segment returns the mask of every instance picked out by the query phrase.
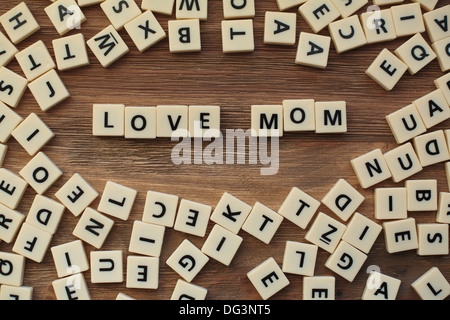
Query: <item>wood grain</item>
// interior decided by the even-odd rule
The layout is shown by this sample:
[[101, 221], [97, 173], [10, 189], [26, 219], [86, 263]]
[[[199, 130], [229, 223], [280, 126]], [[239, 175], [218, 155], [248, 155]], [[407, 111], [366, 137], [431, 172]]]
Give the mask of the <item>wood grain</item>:
[[[103, 69], [91, 52], [89, 66], [60, 74], [71, 94], [71, 98], [46, 113], [42, 112], [28, 90], [16, 111], [24, 117], [33, 112], [37, 113], [55, 133], [55, 137], [43, 150], [65, 173], [45, 195], [51, 197], [75, 173], [79, 173], [101, 193], [108, 179], [139, 191], [129, 221], [117, 221], [101, 250], [122, 249], [126, 259], [133, 220], [141, 220], [147, 190], [172, 193], [184, 198], [214, 206], [225, 190], [252, 205], [258, 201], [277, 211], [292, 187], [296, 186], [320, 200], [339, 178], [345, 178], [367, 198], [358, 211], [374, 220], [373, 189], [360, 189], [349, 160], [376, 148], [388, 151], [397, 145], [383, 117], [435, 89], [433, 80], [442, 75], [437, 62], [433, 62], [415, 76], [406, 74], [393, 91], [388, 93], [364, 74], [365, 70], [383, 48], [393, 50], [404, 42], [406, 37], [387, 43], [371, 45], [339, 55], [331, 48], [328, 67], [323, 71], [294, 64], [296, 47], [263, 45], [264, 12], [278, 10], [275, 0], [257, 1], [254, 22], [256, 48], [253, 53], [224, 55], [221, 50], [220, 23], [223, 18], [221, 1], [210, 1], [208, 20], [201, 23], [202, 51], [198, 53], [169, 54], [167, 38], [144, 53], [139, 53], [124, 30], [120, 32], [131, 52], [107, 69]], [[129, 106], [154, 106], [159, 104], [218, 105], [222, 106], [222, 129], [250, 129], [250, 105], [255, 104], [279, 104], [282, 99], [312, 98], [318, 101], [346, 100], [348, 108], [348, 133], [337, 135], [320, 135], [288, 132], [280, 141], [280, 166], [278, 174], [271, 176], [260, 176], [261, 165], [173, 165], [170, 154], [176, 143], [166, 139], [138, 140], [92, 137], [92, 104], [97, 103], [122, 103]], [[243, 231], [239, 232], [244, 240], [231, 265], [226, 267], [211, 259], [193, 282], [208, 289], [208, 299], [250, 300], [261, 299], [245, 274], [268, 258], [273, 256], [281, 266], [286, 240], [304, 241], [305, 231], [284, 220], [271, 243], [266, 245]], [[419, 299], [409, 284], [432, 267], [437, 265], [446, 278], [450, 279], [449, 256], [420, 257], [413, 251], [388, 255], [381, 234], [356, 279], [350, 283], [323, 266], [329, 254], [319, 249], [315, 275], [336, 275], [336, 298], [342, 300], [360, 300], [368, 274], [364, 271], [371, 265], [379, 266], [382, 273], [401, 279], [402, 283], [398, 296], [401, 300]], [[89, 271], [85, 273], [92, 299], [114, 299], [120, 291], [138, 299], [169, 299], [179, 276], [164, 263], [181, 242], [187, 238], [200, 248], [205, 239], [167, 229], [160, 261], [159, 290], [128, 289], [124, 284], [91, 284]], [[33, 287], [35, 300], [55, 300], [51, 283], [57, 276], [50, 250], [41, 264], [27, 260], [24, 285]], [[60, 38], [43, 9], [50, 1], [26, 0], [42, 29], [18, 46], [20, 50], [40, 39], [50, 48], [52, 39]], [[82, 9], [87, 18], [80, 31], [88, 39], [110, 24], [98, 5]], [[14, 139], [10, 139], [4, 167], [17, 173], [31, 159]], [[76, 240], [72, 232], [78, 220], [67, 210], [50, 246]], [[271, 299], [302, 300], [302, 276], [288, 275], [291, 284]], [[439, 191], [448, 191], [443, 163], [424, 168], [414, 179], [429, 178], [437, 179]], [[29, 187], [18, 210], [27, 214], [35, 194]], [[410, 213], [420, 223], [435, 221], [435, 212]], [[304, 20], [298, 15], [298, 31], [311, 31]], [[0, 15], [21, 1], [13, 0], [2, 5]], [[169, 16], [156, 15], [166, 32]], [[14, 60], [7, 67], [21, 74], [18, 63]], [[12, 244], [0, 243], [0, 251], [11, 251]], [[377, 187], [399, 186], [390, 180], [380, 183]], [[434, 128], [441, 129], [449, 128], [447, 121]], [[86, 243], [87, 253], [95, 249]], [[321, 206], [319, 210], [331, 214], [325, 207]], [[96, 209], [98, 199], [91, 205]]]

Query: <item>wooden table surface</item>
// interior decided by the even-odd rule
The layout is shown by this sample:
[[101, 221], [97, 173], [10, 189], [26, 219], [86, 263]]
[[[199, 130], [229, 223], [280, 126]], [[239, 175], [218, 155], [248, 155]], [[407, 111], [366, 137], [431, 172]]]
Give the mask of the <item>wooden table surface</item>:
[[[296, 48], [263, 44], [264, 15], [266, 11], [279, 11], [275, 0], [256, 0], [256, 15], [254, 19], [255, 52], [239, 54], [222, 54], [220, 26], [223, 15], [221, 1], [209, 1], [208, 20], [201, 23], [202, 51], [197, 53], [169, 54], [167, 38], [142, 54], [138, 51], [124, 30], [119, 32], [131, 49], [129, 53], [107, 69], [103, 68], [89, 49], [90, 66], [59, 73], [71, 94], [69, 99], [46, 113], [41, 111], [28, 89], [16, 111], [24, 117], [33, 112], [37, 113], [56, 134], [43, 151], [64, 171], [64, 175], [44, 194], [55, 199], [54, 194], [74, 173], [79, 173], [101, 194], [108, 179], [139, 191], [128, 222], [115, 219], [115, 225], [101, 250], [123, 249], [126, 273], [126, 259], [133, 220], [141, 220], [147, 191], [151, 190], [175, 194], [183, 198], [215, 206], [224, 192], [229, 192], [252, 206], [257, 200], [276, 211], [291, 189], [295, 185], [320, 201], [339, 178], [344, 178], [359, 190], [366, 199], [357, 211], [374, 220], [373, 187], [366, 190], [360, 188], [349, 160], [377, 148], [387, 151], [397, 146], [384, 117], [436, 88], [432, 81], [442, 75], [436, 59], [415, 76], [406, 74], [392, 92], [387, 92], [365, 75], [365, 70], [383, 48], [394, 50], [408, 38], [401, 38], [391, 42], [371, 45], [339, 55], [331, 48], [328, 66], [324, 71], [294, 64]], [[92, 105], [96, 103], [120, 103], [130, 106], [153, 106], [161, 104], [221, 105], [221, 129], [250, 129], [250, 106], [254, 104], [280, 104], [282, 100], [310, 98], [319, 101], [346, 100], [348, 116], [348, 132], [344, 134], [320, 135], [309, 133], [287, 133], [280, 140], [280, 166], [277, 175], [263, 176], [259, 172], [263, 165], [174, 165], [171, 160], [171, 150], [177, 144], [169, 139], [133, 140], [92, 136]], [[239, 234], [244, 240], [230, 266], [225, 266], [211, 259], [192, 282], [208, 289], [207, 299], [261, 299], [245, 274], [271, 256], [282, 265], [286, 240], [306, 242], [304, 237], [306, 232], [285, 219], [270, 244], [266, 245], [242, 230]], [[368, 275], [366, 271], [372, 265], [378, 266], [381, 272], [402, 281], [397, 299], [406, 300], [419, 299], [410, 284], [434, 265], [450, 280], [449, 256], [419, 257], [414, 250], [395, 254], [386, 253], [384, 234], [380, 234], [363, 267], [352, 283], [329, 270], [323, 265], [330, 254], [319, 248], [315, 275], [332, 275], [336, 277], [336, 299], [355, 300], [361, 298]], [[169, 299], [179, 276], [164, 262], [185, 238], [200, 248], [206, 239], [167, 229], [160, 259], [160, 277], [158, 290], [127, 289], [125, 284], [91, 284], [89, 272], [84, 272], [92, 299], [114, 299], [120, 291], [138, 299]], [[57, 276], [50, 249], [41, 264], [27, 259], [23, 285], [34, 287], [33, 299], [56, 299], [51, 283]], [[41, 27], [40, 31], [18, 45], [21, 50], [40, 39], [44, 41], [52, 53], [51, 41], [60, 37], [43, 10], [51, 1], [26, 0]], [[109, 22], [99, 6], [82, 8], [87, 18], [80, 31], [88, 39], [107, 26]], [[18, 173], [31, 158], [12, 137], [7, 144], [9, 148], [4, 167]], [[66, 211], [50, 247], [78, 239], [71, 234], [79, 218]], [[302, 299], [303, 276], [286, 274], [291, 284], [270, 299], [297, 300]], [[411, 178], [415, 179], [430, 178], [438, 180], [438, 191], [448, 191], [443, 162], [426, 168]], [[26, 214], [36, 193], [29, 187], [17, 210]], [[409, 213], [418, 223], [435, 222], [435, 212]], [[17, 4], [21, 0], [9, 0], [2, 4], [0, 15]], [[298, 31], [313, 32], [298, 14]], [[168, 20], [176, 18], [156, 14], [166, 32]], [[404, 186], [388, 180], [375, 187]], [[0, 250], [11, 252], [12, 244], [1, 242]], [[15, 59], [7, 67], [22, 73]], [[447, 121], [438, 125], [433, 129], [448, 129]], [[328, 209], [321, 205], [320, 210], [336, 218]], [[96, 249], [85, 243], [87, 253]], [[91, 206], [97, 209], [99, 198]], [[210, 220], [207, 235], [214, 224]]]

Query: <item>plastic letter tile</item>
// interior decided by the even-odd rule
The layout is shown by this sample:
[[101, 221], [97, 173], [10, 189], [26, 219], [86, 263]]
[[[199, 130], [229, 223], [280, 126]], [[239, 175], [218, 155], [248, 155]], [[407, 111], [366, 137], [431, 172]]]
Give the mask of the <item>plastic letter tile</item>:
[[438, 203], [437, 180], [431, 179], [427, 180], [407, 180], [405, 184], [407, 192], [407, 203], [408, 211], [433, 211], [437, 210]]
[[393, 187], [389, 188], [379, 188], [375, 189], [374, 196], [374, 200], [375, 218], [379, 220], [385, 220], [406, 219], [408, 214], [407, 199], [407, 192], [406, 188], [402, 187]]
[[0, 67], [0, 101], [4, 103], [13, 108], [18, 106], [26, 90], [28, 83], [27, 79], [14, 72], [10, 70], [5, 67]]
[[391, 113], [386, 116], [386, 120], [397, 143], [400, 144], [412, 139], [413, 138], [426, 132], [426, 128], [421, 117], [419, 112], [414, 104], [409, 105], [401, 108]]
[[115, 300], [132, 300], [130, 301], [136, 300], [136, 299], [126, 294], [119, 292], [117, 295]]
[[318, 250], [318, 246], [306, 243], [297, 242], [293, 241], [286, 241], [285, 251], [284, 252], [282, 269], [284, 273], [294, 274], [298, 275], [309, 276], [313, 276], [314, 274], [317, 255]]
[[42, 40], [40, 40], [19, 52], [15, 56], [20, 66], [26, 77], [31, 82], [45, 73], [55, 68], [56, 65], [51, 55], [45, 44]]
[[58, 277], [60, 278], [75, 274], [89, 270], [90, 265], [87, 256], [84, 246], [81, 240], [76, 240], [69, 242], [65, 243], [55, 246], [51, 247], [51, 251]]
[[91, 251], [90, 255], [91, 271], [91, 283], [122, 283], [124, 279], [123, 278], [123, 252], [120, 250], [112, 250], [110, 251]]
[[0, 202], [13, 210], [17, 208], [28, 186], [28, 183], [18, 175], [9, 170], [4, 168], [0, 168]]
[[212, 210], [211, 206], [188, 200], [182, 199], [179, 206], [174, 226], [175, 230], [186, 233], [201, 237], [205, 236], [207, 227]]
[[264, 243], [269, 244], [274, 236], [284, 218], [281, 215], [260, 203], [256, 202], [253, 208], [245, 222], [242, 227], [243, 230], [252, 235]]
[[39, 152], [19, 173], [35, 191], [39, 194], [44, 194], [63, 174], [62, 170], [56, 165], [54, 163], [45, 153]]
[[10, 108], [1, 102], [0, 103], [0, 143], [6, 143], [9, 139], [13, 130], [24, 120], [20, 115], [15, 112]]
[[315, 101], [315, 113], [316, 127], [315, 132], [319, 134], [343, 133], [347, 132], [347, 110], [345, 101]]
[[450, 162], [446, 162], [445, 165], [445, 169], [447, 181], [448, 188], [450, 191]]
[[380, 273], [373, 270], [370, 274], [366, 282], [366, 285], [364, 289], [363, 294], [361, 298], [363, 300], [396, 300], [397, 295], [401, 284], [401, 280]]
[[449, 105], [446, 100], [443, 94], [442, 90], [438, 89], [433, 91], [414, 101], [414, 105], [415, 104], [421, 116], [426, 128], [430, 128], [446, 120], [450, 117], [450, 110]]
[[111, 219], [91, 208], [86, 208], [73, 231], [73, 235], [98, 249], [102, 247], [114, 224], [114, 220]]
[[416, 253], [421, 256], [442, 255], [449, 255], [449, 225], [445, 224], [437, 223], [426, 223], [424, 224], [418, 224], [417, 228], [419, 247]]
[[280, 11], [285, 11], [291, 8], [298, 6], [303, 3], [307, 1], [305, 0], [276, 0], [278, 7]]
[[110, 25], [101, 31], [93, 37], [86, 42], [88, 46], [94, 54], [104, 68], [106, 68], [118, 60], [129, 52], [129, 48], [122, 38], [112, 25]]
[[182, 277], [186, 282], [191, 282], [203, 268], [209, 260], [209, 257], [205, 254], [187, 239], [185, 239], [169, 257], [166, 261], [166, 264]]
[[32, 113], [14, 129], [11, 134], [28, 153], [30, 156], [34, 156], [36, 154], [55, 136], [54, 132], [50, 129], [38, 115], [34, 113]]
[[58, 33], [62, 36], [72, 30], [81, 28], [81, 24], [87, 20], [85, 16], [78, 5], [74, 0], [57, 0], [52, 4], [48, 6], [44, 9], [47, 15], [51, 21]]
[[42, 262], [52, 239], [53, 235], [40, 229], [33, 226], [25, 222], [22, 226], [17, 236], [16, 240], [12, 249], [12, 251], [38, 263]]
[[434, 82], [437, 88], [442, 90], [443, 93], [448, 103], [450, 104], [450, 72], [434, 80]]
[[189, 106], [189, 136], [195, 138], [203, 138], [220, 137], [221, 133], [220, 128], [220, 119], [221, 114], [219, 106]]
[[243, 240], [243, 238], [232, 232], [216, 224], [212, 229], [210, 233], [204, 243], [201, 249], [202, 252], [210, 257], [227, 266], [229, 266], [231, 263]]
[[28, 300], [32, 300], [33, 292], [33, 287], [20, 286], [20, 287], [6, 285], [2, 285], [0, 288], [0, 300], [18, 300], [23, 301]]
[[178, 279], [178, 280], [171, 296], [170, 300], [205, 300], [208, 290], [200, 286]]
[[418, 33], [405, 42], [395, 50], [395, 54], [408, 66], [408, 70], [411, 75], [413, 75], [417, 73], [430, 63], [437, 57], [436, 54], [431, 47], [426, 41], [421, 34]]
[[338, 9], [334, 6], [331, 0], [312, 0], [306, 2], [299, 7], [299, 11], [301, 15], [305, 20], [314, 33], [318, 33], [332, 22], [340, 17], [340, 13]]
[[67, 277], [55, 280], [51, 283], [57, 300], [80, 300], [82, 301], [91, 300], [89, 290], [83, 274], [79, 273]]
[[0, 32], [0, 67], [2, 66], [6, 66], [15, 56], [18, 51], [18, 50], [4, 34], [3, 32]]
[[223, 15], [225, 19], [232, 19], [249, 18], [253, 18], [255, 15], [255, 0], [244, 0], [246, 1], [238, 0], [240, 1], [232, 0], [223, 0]]
[[54, 50], [57, 67], [59, 71], [64, 71], [82, 67], [89, 65], [90, 61], [88, 56], [86, 44], [84, 35], [82, 33], [78, 33], [78, 34], [56, 39], [52, 41], [53, 50]]
[[125, 107], [125, 129], [124, 133], [126, 139], [152, 139], [156, 138], [157, 128], [156, 107]]
[[384, 157], [391, 173], [394, 182], [399, 182], [423, 170], [423, 168], [411, 143], [408, 142], [393, 149], [392, 149], [384, 154]]
[[29, 8], [28, 7], [25, 2], [22, 2], [16, 6], [5, 13], [0, 17], [0, 22], [6, 32], [11, 40], [15, 44], [19, 43], [33, 34], [38, 31], [40, 27]]
[[106, 0], [77, 0], [80, 7], [85, 7], [94, 5], [99, 4], [105, 1]]
[[283, 202], [278, 211], [279, 214], [296, 225], [302, 229], [306, 229], [306, 228], [314, 215], [317, 211], [321, 203], [303, 191], [295, 187], [293, 187]]
[[41, 110], [46, 111], [54, 107], [69, 98], [70, 94], [62, 80], [59, 76], [56, 70], [53, 69], [30, 83], [28, 86], [33, 95], [40, 106]]
[[346, 229], [346, 226], [338, 221], [321, 212], [317, 216], [311, 227], [305, 235], [305, 239], [321, 248], [330, 253], [334, 251], [342, 237]]
[[393, 6], [391, 8], [392, 13], [397, 36], [400, 37], [413, 35], [417, 33], [425, 32], [425, 27], [422, 14], [421, 7], [419, 3], [410, 3], [406, 4]]
[[13, 253], [5, 252], [0, 252], [0, 259], [2, 262], [3, 268], [0, 274], [0, 283], [6, 285], [10, 285], [18, 287], [18, 286], [22, 286], [23, 282], [26, 261], [25, 257], [21, 255]]
[[4, 161], [6, 156], [7, 150], [8, 149], [7, 145], [1, 144], [0, 145], [0, 167], [2, 167]]
[[424, 10], [429, 11], [433, 10], [437, 4], [439, 0], [412, 0], [410, 1], [419, 3]]
[[352, 15], [352, 16], [330, 23], [328, 27], [336, 50], [338, 54], [361, 47], [367, 44], [367, 40], [362, 27], [359, 17], [356, 15]]
[[97, 209], [100, 212], [107, 214], [111, 216], [125, 221], [129, 218], [137, 193], [137, 191], [128, 187], [119, 184], [111, 181], [108, 181], [106, 184]]
[[396, 253], [416, 249], [418, 249], [418, 242], [415, 219], [413, 218], [407, 218], [407, 219], [385, 222], [383, 223], [384, 235], [385, 239], [386, 249], [388, 253]]
[[392, 176], [390, 171], [383, 156], [382, 152], [379, 148], [369, 152], [356, 158], [351, 160], [351, 163], [360, 184], [364, 188], [368, 188], [385, 180]]
[[282, 105], [252, 105], [251, 108], [251, 132], [252, 136], [263, 137], [279, 137], [283, 136], [283, 109]]
[[127, 261], [126, 288], [149, 289], [157, 289], [159, 285], [159, 258], [155, 257], [135, 256], [128, 256]]
[[248, 216], [252, 209], [252, 207], [243, 201], [230, 194], [225, 192], [214, 209], [210, 219], [214, 222], [236, 234], [238, 234], [241, 228]]
[[342, 18], [346, 18], [352, 15], [367, 4], [369, 0], [353, 0], [349, 1], [347, 0], [332, 0], [332, 2], [339, 11], [341, 15]]
[[5, 159], [8, 147], [7, 145], [1, 144], [0, 145], [0, 166], [1, 168]]
[[172, 53], [195, 52], [201, 51], [201, 44], [200, 23], [200, 19], [188, 19], [186, 20], [169, 20], [168, 23], [169, 45], [169, 51]]
[[326, 206], [340, 218], [344, 221], [348, 220], [362, 203], [365, 199], [363, 195], [360, 193], [344, 179], [339, 179], [336, 183], [322, 199], [322, 203]]
[[450, 155], [444, 132], [443, 130], [437, 130], [435, 131], [429, 132], [416, 137], [413, 139], [415, 149], [418, 157], [423, 167], [429, 166], [434, 164], [450, 160]]
[[79, 215], [98, 197], [98, 193], [80, 174], [76, 173], [57, 191], [55, 195], [60, 202], [75, 216]]
[[283, 112], [284, 116], [283, 121], [283, 128], [285, 132], [294, 131], [315, 131], [315, 103], [314, 99], [300, 99], [298, 100], [283, 100], [282, 104], [283, 106]]
[[450, 70], [450, 36], [432, 44], [432, 48], [436, 54], [438, 62], [442, 72], [446, 72], [446, 71]]
[[19, 230], [21, 225], [25, 218], [25, 215], [17, 211], [11, 209], [1, 204], [0, 205], [0, 240], [1, 240], [7, 243], [11, 243]]
[[164, 236], [165, 231], [165, 227], [136, 220], [135, 222], [134, 220], [128, 252], [155, 257], [160, 257]]
[[166, 38], [167, 34], [160, 24], [151, 11], [147, 11], [140, 15], [128, 23], [124, 26], [127, 32], [140, 52], [143, 52], [163, 39]]
[[332, 276], [315, 276], [311, 277], [304, 277], [303, 282], [303, 300], [335, 300], [335, 285], [336, 279]]
[[167, 138], [178, 137], [188, 137], [188, 106], [175, 106], [159, 105], [156, 107], [157, 121], [157, 137], [163, 137]]
[[368, 256], [362, 252], [351, 245], [344, 241], [341, 241], [336, 249], [326, 262], [325, 266], [334, 272], [338, 274], [348, 281], [353, 282], [358, 273], [362, 267]]
[[408, 66], [404, 63], [394, 54], [385, 48], [378, 55], [371, 64], [366, 71], [367, 75], [381, 86], [387, 91], [391, 91], [400, 80], [407, 70]]
[[389, 9], [385, 9], [381, 10], [378, 10], [367, 12], [362, 13], [360, 17], [361, 21], [367, 40], [368, 44], [390, 41], [396, 39], [397, 37], [393, 20], [391, 10]]
[[296, 41], [296, 27], [297, 15], [296, 13], [282, 12], [275, 12], [267, 11], [265, 14], [264, 41], [265, 44], [282, 45], [294, 45]]
[[61, 221], [65, 208], [63, 205], [56, 201], [47, 197], [40, 195], [36, 195], [29, 211], [26, 218], [26, 222], [51, 234], [55, 234]]
[[300, 32], [299, 40], [295, 62], [296, 64], [308, 66], [323, 69], [328, 65], [328, 61], [331, 42], [331, 37], [324, 35], [320, 35], [312, 33], [304, 32]]
[[167, 227], [174, 227], [175, 218], [177, 213], [179, 196], [153, 191], [148, 191], [146, 197], [143, 215], [142, 216], [142, 221], [144, 222], [151, 223]]
[[437, 267], [433, 267], [422, 275], [410, 285], [422, 300], [443, 300], [447, 298], [450, 294], [450, 284], [439, 269]]
[[142, 12], [139, 7], [134, 0], [106, 0], [100, 4], [100, 6], [111, 23], [113, 27], [117, 30], [121, 30], [125, 24], [129, 22], [141, 14]]
[[93, 104], [93, 119], [92, 121], [93, 125], [92, 131], [94, 136], [124, 136], [125, 132], [125, 105], [121, 104]]
[[450, 30], [448, 26], [450, 18], [450, 4], [447, 5], [432, 11], [424, 13], [423, 17], [427, 33], [432, 43], [434, 43], [440, 40], [450, 37]]
[[176, 0], [175, 9], [175, 13], [176, 19], [192, 19], [207, 20], [208, 12], [208, 0], [194, 0], [196, 1], [188, 0]]
[[226, 20], [222, 21], [221, 25], [222, 35], [222, 43], [223, 53], [232, 53], [249, 52], [253, 52], [255, 48], [254, 39], [254, 34], [253, 19], [240, 19], [236, 20]]
[[277, 263], [274, 258], [271, 257], [247, 273], [247, 276], [263, 300], [267, 300], [281, 290], [290, 284], [290, 282]]
[[450, 193], [448, 192], [440, 192], [439, 197], [439, 205], [437, 214], [436, 218], [436, 222], [450, 224]]
[[150, 10], [151, 12], [170, 16], [173, 12], [175, 0], [143, 0], [142, 3], [141, 8], [144, 10]]
[[345, 241], [356, 248], [369, 255], [369, 253], [374, 244], [382, 230], [382, 226], [376, 223], [370, 219], [361, 214], [356, 212], [353, 216], [346, 229], [341, 239]]

